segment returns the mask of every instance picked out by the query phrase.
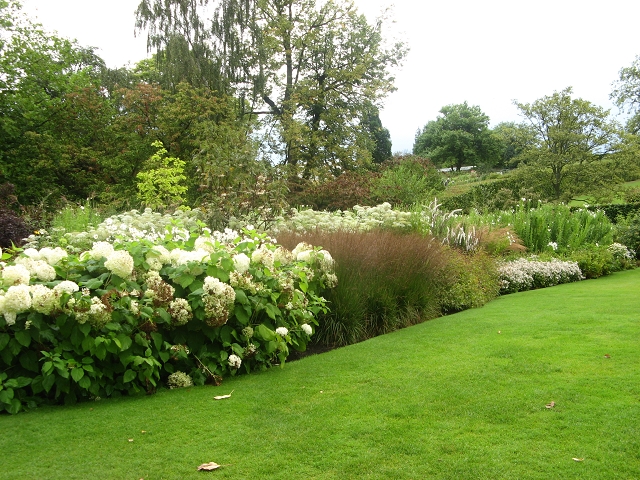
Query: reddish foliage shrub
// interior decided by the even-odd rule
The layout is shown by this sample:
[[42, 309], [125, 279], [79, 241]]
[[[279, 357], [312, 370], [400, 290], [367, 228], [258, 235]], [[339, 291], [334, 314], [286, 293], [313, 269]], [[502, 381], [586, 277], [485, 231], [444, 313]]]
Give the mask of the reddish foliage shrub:
[[291, 186], [287, 200], [290, 205], [297, 206], [303, 205], [310, 206], [315, 210], [325, 210], [332, 211], [349, 209], [356, 205], [371, 206], [376, 204], [376, 200], [371, 192], [374, 182], [381, 174], [371, 171], [349, 171], [327, 181], [320, 183], [309, 183], [301, 185]]

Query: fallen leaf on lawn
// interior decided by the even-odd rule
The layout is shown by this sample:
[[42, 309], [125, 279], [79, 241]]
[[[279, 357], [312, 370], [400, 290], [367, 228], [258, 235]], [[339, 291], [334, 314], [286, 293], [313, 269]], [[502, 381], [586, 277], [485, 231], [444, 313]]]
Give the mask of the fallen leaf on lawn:
[[498, 331], [498, 334], [501, 334], [501, 331]]
[[554, 401], [553, 401], [548, 404], [544, 406], [548, 409], [554, 408], [556, 404], [555, 403]]
[[142, 435], [143, 434], [147, 433], [147, 431], [143, 430], [141, 430]]
[[610, 354], [605, 354], [604, 357], [606, 358], [610, 358], [611, 357]]
[[234, 390], [227, 395], [215, 396], [214, 399], [219, 400], [226, 399], [230, 398]]
[[584, 461], [584, 458], [573, 458], [571, 459], [577, 462], [580, 462]]
[[202, 464], [196, 469], [198, 470], [211, 471], [220, 468], [221, 466], [214, 462], [210, 462], [208, 463]]
[[129, 438], [128, 440], [129, 442], [133, 442], [135, 440], [133, 438]]

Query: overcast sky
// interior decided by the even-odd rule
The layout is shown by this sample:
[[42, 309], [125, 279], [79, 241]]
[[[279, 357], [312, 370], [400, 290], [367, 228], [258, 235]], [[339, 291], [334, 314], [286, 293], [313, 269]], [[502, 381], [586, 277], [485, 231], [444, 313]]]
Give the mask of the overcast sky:
[[[394, 152], [411, 151], [416, 131], [438, 115], [438, 111], [445, 105], [467, 101], [471, 105], [477, 105], [490, 117], [492, 127], [501, 121], [521, 121], [513, 101], [530, 102], [570, 86], [574, 87], [574, 95], [612, 110], [613, 115], [619, 114], [608, 98], [621, 67], [629, 66], [640, 51], [637, 21], [640, 16], [640, 2], [633, 0], [609, 0], [605, 2], [590, 0], [394, 0], [354, 0], [360, 10], [373, 19], [382, 8], [393, 4], [394, 29], [408, 44], [410, 52], [403, 66], [396, 74], [396, 91], [387, 98], [381, 114], [382, 123], [391, 131]], [[146, 36], [134, 37], [134, 12], [140, 0], [22, 0], [25, 12], [34, 17], [48, 30], [55, 30], [62, 36], [78, 39], [81, 45], [98, 47], [98, 52], [110, 67], [119, 67], [146, 57]]]

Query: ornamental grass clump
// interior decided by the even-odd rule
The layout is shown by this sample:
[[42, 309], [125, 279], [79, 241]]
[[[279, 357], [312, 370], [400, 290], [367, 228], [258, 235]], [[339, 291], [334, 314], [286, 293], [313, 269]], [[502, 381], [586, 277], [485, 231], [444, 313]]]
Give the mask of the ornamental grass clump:
[[41, 403], [72, 402], [84, 399], [153, 391], [161, 385], [173, 387], [221, 382], [224, 376], [284, 364], [291, 349], [304, 350], [318, 324], [317, 316], [328, 311], [322, 292], [336, 285], [333, 259], [327, 251], [302, 242], [289, 252], [268, 236], [254, 231], [213, 233], [200, 229], [184, 238], [168, 233], [163, 237], [152, 236], [160, 245], [147, 238], [120, 237], [113, 242], [97, 241], [88, 249], [76, 255], [57, 248], [27, 249], [11, 263], [0, 263], [0, 373], [0, 409], [13, 413]]
[[552, 250], [561, 253], [582, 248], [586, 245], [608, 245], [612, 243], [613, 235], [613, 226], [611, 222], [602, 211], [594, 212], [586, 209], [582, 209], [572, 212], [567, 205], [547, 204], [541, 204], [527, 201], [525, 198], [511, 214], [501, 214], [501, 221], [513, 225], [514, 230], [525, 246], [533, 253], [539, 253]]
[[[479, 264], [475, 257], [444, 246], [434, 237], [417, 234], [401, 234], [388, 231], [375, 230], [368, 232], [337, 231], [308, 233], [303, 235], [280, 233], [279, 240], [282, 244], [290, 246], [302, 241], [320, 245], [330, 251], [335, 261], [335, 271], [339, 282], [326, 296], [332, 311], [321, 317], [315, 341], [329, 345], [344, 345], [354, 343], [439, 316], [444, 312], [479, 306], [497, 295], [497, 275], [491, 276], [493, 261], [487, 256], [483, 257], [482, 268], [474, 268]], [[453, 262], [459, 268], [451, 269]]]

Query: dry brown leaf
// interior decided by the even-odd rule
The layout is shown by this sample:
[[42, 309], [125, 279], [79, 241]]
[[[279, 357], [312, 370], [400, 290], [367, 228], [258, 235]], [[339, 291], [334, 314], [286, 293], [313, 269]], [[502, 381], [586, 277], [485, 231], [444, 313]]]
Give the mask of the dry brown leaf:
[[210, 462], [208, 463], [202, 464], [196, 469], [200, 471], [202, 470], [205, 471], [211, 471], [220, 468], [221, 466], [214, 462]]
[[605, 354], [604, 357], [607, 358], [611, 358], [610, 354]]
[[577, 462], [580, 462], [584, 461], [584, 458], [573, 458], [571, 459]]
[[219, 400], [226, 399], [230, 398], [234, 390], [227, 395], [215, 396], [214, 399]]
[[544, 406], [548, 409], [554, 408], [556, 404], [555, 403], [554, 401], [553, 401], [548, 404]]

